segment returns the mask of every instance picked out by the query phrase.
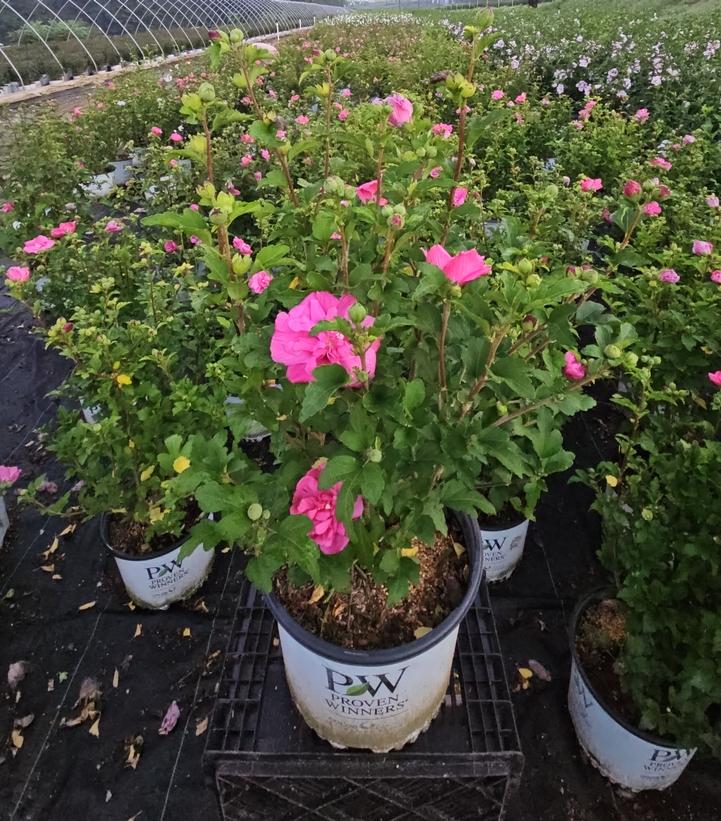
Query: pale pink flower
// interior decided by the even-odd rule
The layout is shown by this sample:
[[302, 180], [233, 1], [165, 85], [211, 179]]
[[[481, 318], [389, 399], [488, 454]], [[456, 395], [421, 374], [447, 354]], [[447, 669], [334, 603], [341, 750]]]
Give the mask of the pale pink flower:
[[172, 142], [177, 144], [183, 142], [183, 137], [179, 132], [175, 131], [173, 131], [168, 139]]
[[114, 220], [110, 220], [106, 225], [104, 230], [108, 233], [116, 234], [122, 231], [124, 227], [122, 223], [118, 221]]
[[285, 140], [287, 135], [285, 130], [283, 129], [278, 129], [275, 134], [276, 138], [280, 141], [284, 141]]
[[721, 369], [713, 372], [708, 372], [708, 379], [713, 385], [717, 387], [721, 387]]
[[[281, 312], [277, 315], [270, 348], [272, 360], [287, 366], [286, 377], [292, 383], [305, 383], [314, 381], [313, 371], [322, 365], [339, 364], [345, 369], [351, 379], [350, 388], [359, 386], [358, 372], [364, 369], [369, 378], [374, 375], [376, 366], [376, 355], [381, 339], [374, 340], [365, 352], [365, 364], [356, 353], [350, 341], [338, 331], [324, 331], [312, 336], [310, 330], [320, 322], [341, 317], [348, 320], [348, 310], [356, 301], [355, 297], [347, 294], [339, 298], [327, 292], [319, 291], [310, 294], [288, 312]], [[375, 321], [374, 317], [368, 315], [362, 322], [363, 327], [370, 327]]]
[[260, 154], [261, 152], [261, 157], [267, 162], [270, 158], [270, 153], [268, 149], [262, 148]]
[[163, 133], [162, 129], [156, 126], [152, 126], [150, 130], [150, 134], [155, 137], [160, 137]]
[[29, 280], [30, 276], [30, 269], [25, 266], [10, 266], [5, 273], [7, 279], [14, 282], [25, 282]]
[[439, 268], [449, 280], [459, 285], [464, 285], [474, 280], [492, 273], [492, 266], [486, 262], [484, 257], [478, 254], [475, 249], [467, 250], [451, 256], [442, 245], [436, 244], [427, 250], [422, 249], [427, 262]]
[[0, 465], [0, 489], [6, 489], [20, 478], [22, 471], [18, 466], [12, 466]]
[[468, 190], [463, 187], [457, 187], [453, 189], [452, 198], [452, 207], [458, 207], [462, 206], [465, 202], [468, 194]]
[[429, 176], [434, 179], [438, 178], [440, 175], [442, 171], [442, 167], [440, 166], [434, 166], [429, 172]]
[[696, 142], [696, 138], [691, 134], [686, 134], [682, 139], [683, 146], [684, 145], [688, 145], [692, 144]]
[[304, 115], [299, 115], [295, 118], [295, 122], [300, 125], [304, 126], [308, 124], [309, 120], [308, 116]]
[[178, 250], [178, 246], [176, 242], [172, 240], [166, 240], [163, 245], [164, 251], [169, 254], [175, 253]]
[[227, 192], [234, 196], [238, 196], [242, 193], [241, 192], [232, 182], [228, 182], [227, 185]]
[[346, 121], [349, 115], [349, 111], [347, 109], [343, 108], [338, 112], [337, 119], [342, 122]]
[[331, 235], [330, 238], [331, 240], [338, 241], [342, 240], [342, 235], [338, 231], [334, 231]]
[[23, 248], [24, 252], [28, 254], [35, 254], [47, 251], [53, 248], [55, 244], [53, 240], [44, 235], [39, 235], [25, 242]]
[[[318, 482], [325, 466], [312, 467], [297, 483], [290, 508], [290, 513], [294, 515], [304, 515], [309, 519], [312, 525], [308, 536], [317, 543], [321, 552], [328, 555], [339, 553], [348, 545], [349, 539], [344, 524], [337, 518], [336, 511], [337, 502], [343, 483], [339, 482], [327, 489], [320, 490]], [[364, 505], [362, 497], [358, 496], [355, 501], [352, 514], [353, 520], [358, 518], [363, 514]]]
[[625, 184], [623, 188], [623, 194], [627, 197], [632, 198], [640, 194], [642, 190], [642, 186], [635, 180], [628, 180]]
[[254, 179], [258, 182], [262, 179], [263, 175], [261, 171], [257, 171], [253, 173]]
[[448, 139], [453, 132], [453, 126], [449, 124], [442, 123], [438, 123], [432, 126], [432, 132], [435, 136], [439, 136], [444, 139]]
[[499, 101], [503, 99], [505, 95], [504, 91], [500, 89], [494, 89], [491, 94], [491, 99], [495, 101]]
[[664, 269], [658, 274], [658, 279], [662, 282], [670, 284], [676, 284], [680, 281], [680, 277], [676, 271], [672, 269]]
[[72, 234], [76, 231], [77, 223], [74, 221], [62, 222], [57, 226], [51, 229], [50, 234], [53, 239], [58, 239], [63, 237], [68, 234]]
[[253, 157], [251, 155], [247, 154], [243, 156], [242, 155], [240, 162], [240, 163], [242, 167], [246, 167], [250, 165], [253, 161]]
[[721, 204], [718, 196], [714, 195], [710, 195], [705, 198], [706, 205], [711, 209], [718, 209], [720, 204]]
[[267, 289], [274, 277], [267, 271], [263, 270], [255, 273], [249, 277], [248, 284], [250, 290], [255, 294], [261, 294]]
[[564, 375], [571, 381], [580, 381], [584, 379], [586, 375], [586, 369], [574, 352], [567, 351], [564, 356], [565, 366], [564, 364], [563, 371]]
[[672, 168], [672, 163], [668, 161], [668, 160], [661, 156], [656, 156], [650, 161], [650, 165], [656, 167], [662, 168], [662, 169], [667, 171]]
[[351, 89], [347, 87], [343, 88], [340, 92], [340, 96], [344, 98], [350, 98], [352, 95]]
[[671, 196], [672, 193], [670, 188], [664, 184], [658, 184], [658, 195], [660, 199], [666, 199]]
[[650, 113], [647, 108], [641, 108], [636, 111], [634, 117], [637, 121], [641, 123], [645, 123], [649, 119]]
[[202, 240], [198, 237], [195, 235], [191, 235], [189, 238], [189, 242], [193, 245], [197, 245], [202, 244]]
[[252, 249], [250, 245], [240, 237], [234, 237], [232, 241], [233, 247], [242, 254], [247, 256], [252, 254]]
[[175, 727], [179, 718], [181, 713], [176, 701], [173, 701], [166, 712], [157, 734], [164, 735], [168, 735]]
[[241, 135], [240, 140], [243, 144], [251, 144], [255, 143], [255, 139], [254, 139], [251, 134], [245, 133]]
[[659, 215], [662, 213], [662, 209], [660, 205], [657, 201], [650, 201], [643, 206], [642, 211], [645, 216], [654, 217]]
[[197, 212], [200, 210], [200, 206], [196, 203], [191, 203], [188, 207], [190, 208], [189, 209], [194, 211]]
[[363, 183], [356, 188], [356, 194], [362, 203], [368, 203], [376, 199], [378, 190], [378, 179]]
[[711, 272], [710, 277], [711, 281], [717, 284], [721, 284], [721, 269], [717, 269]]
[[301, 99], [300, 96], [296, 92], [289, 97], [291, 103], [293, 103], [297, 102]]
[[43, 492], [52, 495], [56, 494], [58, 491], [58, 487], [56, 482], [48, 480], [45, 480], [38, 485], [37, 490], [39, 492]]
[[692, 244], [692, 253], [696, 255], [710, 255], [713, 251], [714, 246], [712, 242], [698, 240], [694, 240]]
[[585, 177], [580, 182], [580, 187], [581, 191], [588, 192], [595, 192], [600, 190], [603, 186], [602, 179], [600, 178], [589, 178]]
[[413, 106], [410, 100], [399, 94], [395, 93], [386, 98], [385, 103], [391, 106], [391, 112], [387, 121], [389, 125], [396, 127], [401, 127], [412, 119], [413, 113]]
[[14, 203], [9, 201], [4, 201], [0, 206], [0, 213], [11, 213], [14, 209]]
[[527, 100], [527, 96], [526, 92], [522, 92], [516, 96], [514, 100], [516, 104], [524, 104]]

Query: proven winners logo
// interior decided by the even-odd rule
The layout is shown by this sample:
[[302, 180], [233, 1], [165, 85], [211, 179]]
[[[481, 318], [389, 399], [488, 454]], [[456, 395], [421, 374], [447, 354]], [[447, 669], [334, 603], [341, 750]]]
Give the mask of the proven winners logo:
[[362, 674], [354, 676], [326, 667], [328, 695], [325, 700], [329, 708], [345, 716], [368, 717], [378, 717], [401, 712], [407, 704], [407, 700], [399, 696], [396, 691], [407, 669], [405, 667], [394, 673]]
[[172, 559], [172, 561], [154, 566], [144, 568], [147, 574], [148, 587], [153, 590], [161, 589], [175, 584], [189, 574], [189, 570], [182, 567], [182, 560]]

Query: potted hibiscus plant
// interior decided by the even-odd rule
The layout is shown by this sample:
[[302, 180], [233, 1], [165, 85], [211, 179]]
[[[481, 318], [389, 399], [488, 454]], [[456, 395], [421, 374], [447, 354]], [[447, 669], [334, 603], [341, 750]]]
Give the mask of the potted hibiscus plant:
[[[261, 484], [273, 490], [253, 500], [245, 475], [232, 469], [233, 449], [216, 475], [202, 464], [203, 436], [187, 439], [189, 469], [170, 483], [195, 496], [204, 512], [220, 517], [202, 527], [249, 550], [247, 575], [264, 592], [278, 621], [288, 683], [298, 709], [312, 728], [336, 746], [388, 751], [412, 741], [433, 719], [446, 692], [459, 624], [475, 597], [483, 569], [477, 515], [497, 513], [494, 504], [479, 489], [486, 466], [517, 451], [514, 443], [547, 424], [544, 411], [568, 416], [593, 404], [582, 388], [607, 374], [622, 355], [625, 331], [607, 316], [594, 344], [579, 351], [575, 330], [577, 306], [590, 285], [558, 266], [530, 280], [509, 265], [485, 259], [456, 225], [461, 173], [464, 167], [463, 141], [437, 146], [440, 139], [409, 98], [395, 93], [382, 105], [366, 105], [357, 114], [367, 125], [361, 144], [368, 158], [364, 166], [335, 153], [332, 176], [324, 178], [323, 155], [305, 165], [321, 178], [296, 191], [291, 166], [279, 168], [288, 196], [268, 220], [273, 239], [289, 249], [259, 290], [244, 298], [244, 315], [268, 318], [239, 338], [246, 355], [223, 359], [223, 368], [247, 384], [280, 386], [283, 390], [255, 391], [246, 395], [248, 413], [266, 424], [279, 468]], [[464, 77], [452, 75], [445, 85], [450, 101], [463, 112], [476, 88]], [[540, 352], [522, 328], [524, 317], [533, 317], [546, 334]], [[284, 157], [302, 157], [303, 150], [284, 132], [277, 151]], [[441, 162], [449, 169], [444, 180], [428, 173]], [[480, 54], [480, 33], [473, 31], [472, 60]], [[266, 344], [247, 353], [246, 342], [251, 337]], [[547, 450], [561, 451], [560, 441], [552, 437]], [[249, 129], [272, 144], [263, 127]]]
[[572, 666], [568, 697], [571, 716], [581, 745], [604, 776], [630, 790], [665, 789], [679, 778], [697, 750], [721, 756], [721, 726], [716, 672], [721, 661], [716, 637], [721, 627], [718, 605], [721, 592], [718, 558], [717, 476], [721, 465], [721, 444], [706, 434], [718, 423], [719, 396], [709, 401], [712, 411], [707, 419], [688, 423], [682, 436], [677, 425], [671, 434], [662, 416], [647, 413], [649, 400], [662, 400], [636, 384], [634, 392], [639, 400], [619, 399], [631, 415], [631, 431], [619, 435], [620, 461], [605, 462], [580, 477], [597, 491], [593, 507], [601, 516], [603, 539], [599, 557], [612, 576], [612, 587], [581, 600], [572, 619]]

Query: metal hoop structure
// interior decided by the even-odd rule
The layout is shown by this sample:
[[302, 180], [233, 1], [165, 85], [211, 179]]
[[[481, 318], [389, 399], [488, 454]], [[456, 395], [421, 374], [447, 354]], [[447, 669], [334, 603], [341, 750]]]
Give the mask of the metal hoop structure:
[[290, 30], [313, 24], [316, 20], [344, 12], [343, 0], [327, 0], [323, 3], [288, 0], [0, 0], [0, 93], [15, 91], [37, 81], [46, 84], [52, 79], [69, 78], [78, 73], [92, 73], [128, 62], [141, 62], [185, 53], [205, 46], [208, 31], [217, 28], [239, 27], [250, 37]]

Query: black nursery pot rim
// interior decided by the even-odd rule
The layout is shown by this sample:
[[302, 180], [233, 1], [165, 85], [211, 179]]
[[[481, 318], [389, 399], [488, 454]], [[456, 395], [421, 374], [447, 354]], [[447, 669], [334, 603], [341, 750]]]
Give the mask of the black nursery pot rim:
[[110, 514], [106, 513], [101, 513], [99, 520], [99, 530], [101, 539], [105, 547], [112, 553], [114, 557], [127, 561], [143, 561], [160, 558], [175, 550], [186, 542], [189, 538], [189, 534], [184, 535], [170, 546], [138, 556], [124, 553], [113, 547], [110, 543], [108, 525]]
[[627, 719], [614, 708], [608, 705], [607, 701], [600, 695], [589, 679], [576, 649], [576, 630], [579, 619], [591, 604], [606, 599], [619, 600], [611, 588], [599, 588], [592, 591], [579, 600], [572, 614], [570, 622], [570, 632], [571, 636], [570, 647], [572, 658], [579, 673], [584, 683], [595, 699], [608, 715], [626, 730], [640, 739], [656, 746], [677, 749], [677, 743], [672, 741], [642, 730], [629, 723]]
[[503, 525], [485, 525], [479, 516], [478, 522], [481, 531], [490, 532], [500, 532], [514, 528], [525, 522], [530, 522], [530, 520], [520, 514], [515, 517], [510, 519], [508, 523]]
[[471, 570], [467, 589], [461, 602], [440, 624], [421, 638], [397, 647], [373, 650], [353, 650], [336, 645], [309, 632], [294, 619], [273, 593], [265, 594], [266, 601], [276, 620], [292, 638], [313, 653], [336, 662], [354, 665], [376, 666], [399, 662], [418, 656], [438, 644], [452, 632], [466, 615], [478, 593], [483, 570], [483, 554], [479, 528], [476, 520], [463, 513], [452, 511], [451, 515], [455, 518], [462, 530]]

